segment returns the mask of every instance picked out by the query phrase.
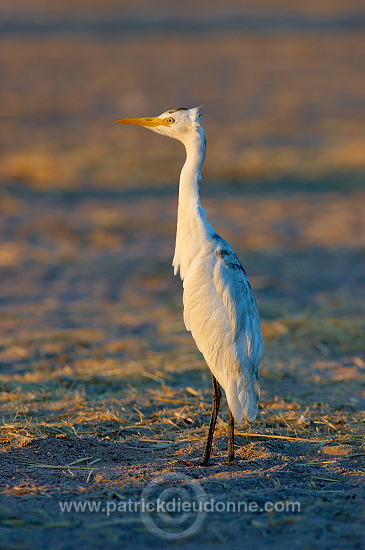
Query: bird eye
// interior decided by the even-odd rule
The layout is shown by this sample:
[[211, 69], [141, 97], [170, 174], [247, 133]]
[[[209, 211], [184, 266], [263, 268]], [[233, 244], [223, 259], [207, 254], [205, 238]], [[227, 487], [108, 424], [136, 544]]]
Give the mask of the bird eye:
[[167, 117], [167, 121], [170, 125], [171, 124], [174, 122], [174, 118], [170, 117], [168, 119]]

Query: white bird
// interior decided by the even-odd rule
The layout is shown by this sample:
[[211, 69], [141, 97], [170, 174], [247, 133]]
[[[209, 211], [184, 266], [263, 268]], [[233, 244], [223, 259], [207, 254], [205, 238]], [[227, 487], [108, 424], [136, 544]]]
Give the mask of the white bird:
[[188, 109], [182, 108], [167, 111], [156, 117], [140, 118], [124, 118], [115, 122], [143, 126], [155, 132], [182, 141], [186, 150], [186, 160], [180, 175], [177, 227], [175, 254], [173, 260], [174, 274], [180, 273], [183, 284], [184, 321], [211, 370], [213, 382], [213, 395], [212, 412], [207, 440], [201, 465], [209, 464], [214, 430], [219, 409], [221, 394], [220, 385], [224, 389], [227, 397], [229, 418], [228, 454], [227, 461], [234, 461], [234, 421], [240, 421], [244, 418], [252, 422], [257, 416], [259, 395], [258, 368], [262, 352], [262, 339], [258, 308], [246, 274], [231, 246], [216, 233], [206, 218], [206, 212], [200, 205], [199, 183], [206, 150], [206, 138], [200, 122], [201, 107]]

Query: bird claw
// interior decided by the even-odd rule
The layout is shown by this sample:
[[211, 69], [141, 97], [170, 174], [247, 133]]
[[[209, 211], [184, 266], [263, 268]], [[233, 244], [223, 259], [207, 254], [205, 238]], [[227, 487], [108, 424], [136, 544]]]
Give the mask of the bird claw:
[[226, 464], [231, 464], [235, 462], [235, 458], [234, 454], [230, 454], [230, 456], [229, 454], [224, 462]]
[[209, 457], [208, 459], [205, 459], [198, 461], [197, 466], [206, 467], [211, 465]]

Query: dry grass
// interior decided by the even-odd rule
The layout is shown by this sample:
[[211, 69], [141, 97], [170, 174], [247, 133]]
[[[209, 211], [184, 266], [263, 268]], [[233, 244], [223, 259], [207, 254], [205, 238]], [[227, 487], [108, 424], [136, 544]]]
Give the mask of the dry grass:
[[[4, 445], [24, 445], [36, 438], [54, 436], [58, 438], [91, 436], [120, 438], [132, 442], [150, 442], [149, 449], [172, 447], [197, 439], [202, 441], [206, 432], [210, 411], [210, 390], [205, 366], [189, 339], [185, 345], [175, 344], [177, 350], [172, 353], [162, 350], [158, 354], [138, 346], [138, 341], [125, 339], [112, 344], [102, 338], [103, 331], [78, 331], [67, 330], [67, 337], [61, 332], [33, 340], [28, 335], [28, 345], [12, 343], [3, 354], [11, 362], [30, 357], [35, 369], [26, 369], [23, 373], [3, 375], [3, 410], [9, 419], [3, 423], [1, 438]], [[266, 345], [266, 357], [273, 357], [278, 346], [283, 347], [287, 356], [310, 355], [313, 360], [308, 364], [305, 359], [300, 374], [295, 362], [283, 369], [279, 362], [271, 366], [264, 360], [262, 372], [264, 390], [259, 418], [251, 428], [243, 434], [247, 439], [258, 437], [304, 441], [320, 444], [336, 444], [345, 440], [356, 447], [361, 444], [362, 414], [353, 410], [361, 395], [355, 393], [347, 396], [346, 400], [351, 410], [343, 410], [343, 395], [339, 395], [337, 403], [319, 403], [325, 396], [320, 392], [325, 381], [327, 394], [346, 381], [346, 387], [358, 385], [365, 364], [359, 355], [362, 330], [362, 323], [344, 319], [327, 319], [321, 322], [314, 319], [288, 319], [263, 322], [263, 329]], [[14, 353], [16, 349], [38, 348], [40, 354], [45, 347], [53, 358], [43, 365], [27, 355]], [[275, 397], [267, 400], [271, 380], [288, 388], [294, 398]], [[339, 355], [352, 353], [354, 358], [345, 367]], [[313, 380], [317, 383], [308, 394], [308, 384]], [[184, 380], [194, 383], [194, 387], [181, 385]], [[218, 427], [218, 434], [226, 430], [222, 422]], [[80, 345], [87, 346], [87, 356], [83, 358], [84, 350]], [[166, 345], [161, 337], [159, 344], [163, 349]], [[66, 360], [64, 346], [66, 340], [68, 349]]]

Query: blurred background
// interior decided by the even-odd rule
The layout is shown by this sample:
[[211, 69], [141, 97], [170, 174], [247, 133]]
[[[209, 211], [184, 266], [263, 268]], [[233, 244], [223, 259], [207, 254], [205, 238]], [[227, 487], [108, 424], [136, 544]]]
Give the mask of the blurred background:
[[[2, 327], [6, 337], [31, 328], [107, 327], [118, 337], [128, 334], [129, 324], [118, 326], [109, 308], [127, 311], [156, 323], [156, 307], [166, 307], [165, 317], [176, 316], [178, 330], [182, 330], [180, 282], [170, 272], [175, 237], [178, 178], [185, 157], [182, 145], [142, 129], [114, 124], [121, 117], [157, 115], [170, 108], [203, 105], [203, 120], [208, 146], [201, 193], [211, 223], [237, 249], [256, 291], [264, 320], [313, 309], [315, 316], [363, 315], [365, 256], [364, 178], [365, 168], [365, 5], [363, 0], [307, 0], [304, 4], [287, 0], [241, 0], [185, 2], [134, 0], [81, 0], [74, 2], [59, 0], [15, 0], [0, 3], [0, 118], [0, 205], [2, 238], [0, 248]], [[5, 357], [27, 356], [28, 350], [8, 353], [5, 340]], [[150, 339], [152, 333], [141, 332], [143, 338]]]
[[309, 0], [304, 3], [281, 0], [186, 1], [182, 4], [160, 0], [79, 0], [75, 2], [60, 0], [16, 0], [0, 4], [1, 123], [0, 148], [0, 178], [3, 183], [21, 182], [32, 189], [128, 188], [175, 185], [183, 156], [181, 147], [139, 131], [114, 126], [113, 121], [124, 116], [156, 115], [170, 108], [204, 105], [204, 122], [209, 146], [204, 175], [210, 181], [276, 180], [283, 177], [310, 178], [362, 172], [365, 168], [365, 50], [364, 46], [365, 6], [363, 0]]

